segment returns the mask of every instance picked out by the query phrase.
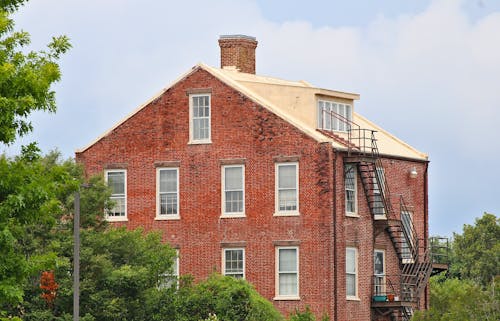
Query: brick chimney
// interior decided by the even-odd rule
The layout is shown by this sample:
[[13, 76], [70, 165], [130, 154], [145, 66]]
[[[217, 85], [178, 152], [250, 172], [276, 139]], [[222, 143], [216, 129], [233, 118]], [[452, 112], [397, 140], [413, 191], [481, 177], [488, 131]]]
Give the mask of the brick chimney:
[[230, 67], [235, 68], [241, 72], [255, 74], [255, 50], [258, 43], [254, 37], [243, 35], [221, 35], [218, 41], [221, 52], [221, 68]]

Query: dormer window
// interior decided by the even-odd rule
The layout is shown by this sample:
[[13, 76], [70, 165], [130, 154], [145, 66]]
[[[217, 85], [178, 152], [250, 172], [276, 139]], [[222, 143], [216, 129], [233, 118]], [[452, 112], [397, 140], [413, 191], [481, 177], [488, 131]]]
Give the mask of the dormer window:
[[318, 128], [327, 130], [336, 131], [346, 132], [350, 127], [350, 123], [352, 120], [352, 105], [323, 100], [318, 100]]

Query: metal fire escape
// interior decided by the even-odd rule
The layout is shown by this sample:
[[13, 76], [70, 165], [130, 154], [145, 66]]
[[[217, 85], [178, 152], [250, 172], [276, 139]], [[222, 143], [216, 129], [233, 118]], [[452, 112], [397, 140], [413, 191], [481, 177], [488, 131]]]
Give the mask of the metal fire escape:
[[[402, 195], [397, 195], [397, 199], [394, 203], [399, 204], [399, 213], [394, 209], [392, 196], [384, 173], [384, 169], [379, 152], [375, 135], [376, 131], [362, 128], [352, 121], [332, 112], [324, 111], [323, 118], [330, 117], [330, 123], [343, 123], [347, 133], [343, 138], [340, 134], [330, 132], [330, 136], [336, 136], [337, 141], [343, 142], [348, 148], [348, 153], [344, 163], [356, 164], [374, 223], [375, 231], [387, 233], [398, 256], [400, 271], [398, 275], [384, 275], [384, 285], [377, 284], [374, 276], [372, 308], [381, 315], [391, 315], [392, 320], [406, 321], [411, 319], [414, 310], [419, 308], [420, 304], [419, 300], [427, 285], [431, 275], [447, 269], [447, 265], [440, 265], [434, 264], [432, 256], [432, 248], [426, 248], [424, 239], [420, 239], [418, 234], [410, 217], [401, 213], [410, 213]], [[381, 293], [381, 289], [386, 290]]]

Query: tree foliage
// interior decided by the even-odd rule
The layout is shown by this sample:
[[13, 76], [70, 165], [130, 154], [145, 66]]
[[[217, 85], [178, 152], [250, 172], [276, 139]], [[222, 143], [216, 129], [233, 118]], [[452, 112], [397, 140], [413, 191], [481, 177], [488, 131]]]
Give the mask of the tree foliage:
[[439, 275], [431, 278], [430, 285], [430, 309], [426, 311], [418, 311], [413, 320], [418, 321], [438, 321], [465, 320], [469, 321], [490, 320], [500, 320], [500, 222], [496, 215], [486, 213], [480, 218], [476, 219], [475, 225], [464, 225], [462, 234], [454, 233], [454, 238], [452, 242], [452, 253], [448, 275]]
[[[83, 181], [82, 169], [71, 160], [61, 161], [59, 152], [52, 152], [43, 157], [34, 144], [24, 148], [20, 156], [12, 158], [0, 155], [0, 227], [0, 311], [10, 311], [22, 302], [28, 283], [38, 288], [42, 271], [54, 270], [58, 266], [69, 266], [68, 256], [63, 254], [61, 244], [71, 242], [72, 226], [73, 195]], [[102, 212], [109, 194], [103, 180], [95, 178], [91, 189], [82, 191], [82, 206], [88, 210], [82, 216], [82, 221], [99, 227], [105, 223], [102, 219]]]
[[473, 281], [469, 280], [461, 280], [457, 278], [449, 278], [442, 275], [431, 278], [430, 284], [430, 298], [431, 306], [428, 311], [418, 311], [412, 320], [417, 321], [491, 321], [500, 320], [500, 287], [498, 282], [492, 282], [490, 287], [484, 289]]
[[61, 76], [60, 68], [57, 62], [60, 58], [71, 46], [66, 36], [53, 37], [52, 41], [48, 45], [46, 51], [26, 51], [30, 41], [30, 35], [23, 31], [14, 31], [14, 22], [10, 17], [26, 0], [1, 0], [0, 5], [0, 137], [0, 142], [7, 144], [11, 143], [19, 136], [25, 135], [33, 129], [28, 117], [33, 111], [42, 111], [55, 112], [56, 108], [55, 97], [55, 92], [51, 90], [51, 85], [59, 80]]
[[460, 278], [473, 280], [483, 286], [489, 285], [493, 278], [500, 275], [500, 219], [493, 214], [485, 213], [481, 218], [476, 219], [475, 225], [464, 225], [463, 234], [454, 234], [453, 249], [453, 259], [451, 267], [451, 271], [452, 275]]

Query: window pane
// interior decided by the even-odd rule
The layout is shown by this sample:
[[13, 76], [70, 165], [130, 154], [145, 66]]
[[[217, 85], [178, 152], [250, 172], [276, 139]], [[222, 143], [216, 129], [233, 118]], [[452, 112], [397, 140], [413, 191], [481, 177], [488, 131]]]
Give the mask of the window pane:
[[347, 212], [353, 213], [356, 211], [355, 206], [355, 195], [353, 191], [346, 191], [346, 208]]
[[243, 261], [244, 260], [243, 255], [243, 249], [235, 249], [233, 250], [225, 250], [224, 273], [226, 275], [230, 275], [239, 278], [243, 278], [243, 270], [244, 266]]
[[177, 170], [173, 169], [169, 170], [161, 170], [160, 173], [160, 192], [176, 192], [177, 190]]
[[279, 295], [297, 295], [297, 274], [295, 273], [280, 273], [279, 276]]
[[226, 204], [225, 212], [229, 213], [242, 212], [243, 212], [243, 192], [241, 191], [228, 191], [230, 192], [225, 192], [225, 206]]
[[280, 249], [279, 252], [279, 271], [282, 272], [288, 272], [292, 271], [293, 272], [297, 270], [297, 260], [296, 249]]
[[279, 210], [282, 211], [292, 211], [297, 210], [297, 205], [296, 190], [294, 189], [289, 189], [285, 190], [280, 190], [279, 193]]
[[108, 172], [108, 185], [111, 189], [112, 190], [112, 194], [124, 194], [125, 192], [125, 173], [123, 172]]
[[243, 167], [226, 167], [225, 170], [225, 189], [228, 190], [238, 190], [242, 189], [243, 185], [242, 179], [243, 179], [242, 171]]
[[346, 252], [346, 272], [350, 273], [354, 273], [356, 272], [355, 259], [355, 251], [352, 249], [347, 249]]
[[281, 165], [278, 167], [279, 173], [279, 188], [295, 188], [296, 186], [296, 165]]
[[384, 274], [384, 273], [383, 252], [376, 251], [374, 257], [374, 274], [379, 275]]
[[318, 128], [324, 128], [323, 122], [324, 114], [323, 110], [324, 106], [324, 105], [323, 101], [319, 101], [318, 104]]
[[346, 277], [346, 291], [347, 296], [356, 296], [356, 279], [355, 275], [349, 274], [347, 274]]
[[107, 212], [107, 215], [110, 216], [125, 216], [125, 197], [121, 196], [119, 197], [115, 197], [111, 196], [110, 198], [115, 204], [113, 208]]

